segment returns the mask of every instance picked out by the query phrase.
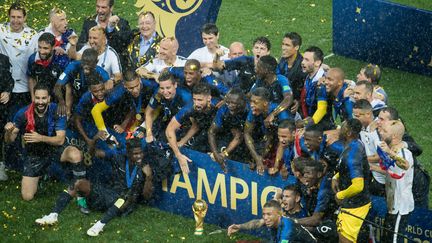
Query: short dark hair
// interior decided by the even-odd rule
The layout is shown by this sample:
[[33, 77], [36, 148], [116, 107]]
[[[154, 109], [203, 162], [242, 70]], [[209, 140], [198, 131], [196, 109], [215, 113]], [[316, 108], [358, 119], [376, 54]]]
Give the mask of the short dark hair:
[[55, 45], [55, 36], [53, 34], [46, 32], [44, 33], [39, 37], [38, 42], [44, 42], [48, 44], [52, 47]]
[[292, 132], [296, 130], [296, 126], [294, 121], [290, 120], [283, 120], [278, 124], [278, 128], [284, 129], [288, 129]]
[[381, 70], [378, 65], [372, 64], [368, 64], [363, 68], [364, 72], [364, 75], [369, 79], [371, 79], [372, 84], [377, 85], [379, 82], [381, 78]]
[[200, 62], [198, 60], [194, 59], [188, 59], [185, 64], [184, 66], [186, 67], [187, 66], [195, 65], [197, 70], [195, 71], [200, 71], [201, 67]]
[[8, 11], [8, 15], [10, 16], [12, 10], [17, 10], [22, 11], [23, 15], [26, 16], [26, 10], [23, 4], [19, 3], [21, 2], [19, 1], [12, 3]]
[[211, 87], [210, 85], [206, 83], [201, 82], [195, 85], [194, 86], [192, 90], [192, 94], [203, 95], [211, 95]]
[[138, 137], [134, 137], [130, 139], [127, 139], [126, 142], [126, 149], [129, 150], [136, 148], [142, 148], [142, 146], [141, 139], [137, 138]]
[[357, 109], [371, 111], [373, 110], [372, 106], [368, 100], [364, 99], [361, 99], [354, 103], [353, 109]]
[[253, 90], [252, 90], [251, 94], [254, 96], [260, 97], [261, 98], [268, 102], [269, 100], [270, 102], [271, 95], [268, 89], [267, 89], [263, 87], [259, 87], [257, 88]]
[[98, 59], [98, 54], [96, 50], [92, 48], [89, 48], [85, 50], [84, 51], [82, 55], [81, 62], [83, 64], [93, 64], [97, 65]]
[[291, 43], [295, 46], [301, 46], [302, 44], [302, 40], [301, 36], [298, 33], [294, 32], [289, 32], [284, 35], [284, 38], [288, 38], [293, 42]]
[[393, 107], [386, 107], [382, 108], [380, 112], [385, 112], [389, 113], [390, 117], [390, 120], [396, 120], [400, 119], [400, 117], [398, 111]]
[[363, 127], [361, 123], [358, 119], [354, 118], [351, 118], [346, 121], [346, 124], [349, 128], [352, 134], [357, 138], [362, 130], [362, 126]]
[[319, 172], [323, 172], [324, 170], [324, 165], [320, 162], [313, 159], [309, 157], [305, 157], [303, 161], [303, 167], [310, 167], [314, 168], [315, 171]]
[[311, 133], [315, 136], [321, 136], [323, 135], [323, 131], [322, 127], [317, 124], [312, 124], [310, 125], [305, 127], [305, 134], [306, 132]]
[[45, 90], [49, 93], [47, 94], [50, 94], [51, 90], [49, 86], [44, 82], [37, 82], [34, 87], [33, 91], [34, 93], [38, 90]]
[[288, 190], [291, 191], [295, 192], [296, 195], [302, 196], [302, 193], [299, 185], [295, 183], [294, 184], [290, 184], [284, 187], [283, 190], [284, 191]]
[[271, 47], [271, 43], [269, 39], [268, 38], [264, 36], [259, 36], [261, 37], [257, 37], [255, 40], [254, 38], [253, 45], [257, 44], [255, 43], [260, 43], [266, 45], [267, 48], [270, 52]]
[[277, 61], [273, 56], [267, 55], [261, 57], [258, 62], [260, 62], [263, 68], [268, 72], [276, 73], [277, 65], [278, 65]]
[[230, 89], [226, 95], [225, 98], [228, 95], [238, 95], [240, 100], [243, 103], [241, 103], [244, 109], [246, 106], [247, 102], [247, 98], [242, 89], [238, 87], [236, 87], [231, 89]]
[[173, 84], [174, 83], [176, 82], [174, 76], [167, 70], [163, 70], [160, 74], [158, 78], [158, 81], [161, 82], [169, 80], [171, 80]]
[[271, 201], [267, 201], [264, 205], [263, 208], [274, 208], [279, 211], [282, 211], [281, 205], [278, 201], [274, 200], [269, 200]]
[[139, 78], [138, 74], [134, 71], [136, 70], [131, 69], [127, 69], [124, 73], [124, 81], [127, 82], [133, 81], [137, 79], [138, 78]]
[[208, 23], [204, 24], [201, 28], [201, 33], [209, 34], [218, 35], [218, 31], [219, 32], [217, 25], [216, 27], [216, 24], [212, 23]]
[[357, 82], [356, 81], [356, 86], [364, 85], [367, 91], [372, 94], [373, 92], [373, 84], [370, 82], [366, 80], [361, 80]]
[[304, 51], [306, 52], [311, 52], [315, 55], [313, 55], [315, 61], [320, 60], [322, 63], [324, 59], [324, 54], [322, 50], [318, 47], [314, 46], [311, 46]]
[[[114, 4], [114, 0], [109, 0], [109, 4], [108, 2], [110, 9]], [[97, 0], [96, 1], [97, 3]]]
[[86, 74], [86, 80], [89, 84], [90, 86], [94, 85], [98, 85], [103, 84], [103, 79], [101, 75], [95, 71], [91, 71], [87, 76]]

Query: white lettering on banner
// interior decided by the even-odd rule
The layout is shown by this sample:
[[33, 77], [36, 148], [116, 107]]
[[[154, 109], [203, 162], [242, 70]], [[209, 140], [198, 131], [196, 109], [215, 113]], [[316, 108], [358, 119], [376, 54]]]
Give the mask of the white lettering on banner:
[[[207, 176], [206, 170], [202, 168], [198, 168], [196, 187], [196, 199], [201, 199], [204, 191], [210, 204], [214, 204], [217, 198], [220, 197], [221, 206], [226, 208], [228, 207], [227, 184], [227, 178], [229, 181], [230, 209], [236, 210], [238, 201], [251, 201], [251, 213], [254, 215], [258, 215], [258, 199], [260, 199], [261, 207], [263, 206], [268, 199], [269, 194], [276, 191], [277, 187], [273, 186], [267, 186], [262, 191], [258, 191], [258, 183], [253, 181], [249, 184], [243, 179], [232, 176], [227, 176], [224, 174], [218, 173], [214, 182], [210, 183]], [[195, 197], [194, 189], [192, 185], [188, 174], [176, 174], [170, 186], [166, 179], [162, 183], [162, 191], [176, 194], [178, 187], [186, 190], [190, 199], [194, 199]], [[184, 181], [180, 181], [182, 177]]]

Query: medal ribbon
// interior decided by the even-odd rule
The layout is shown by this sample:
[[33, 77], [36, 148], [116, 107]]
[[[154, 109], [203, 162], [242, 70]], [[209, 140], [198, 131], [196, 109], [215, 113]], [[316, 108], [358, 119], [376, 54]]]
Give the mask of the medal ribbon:
[[130, 188], [131, 188], [133, 181], [136, 176], [137, 172], [137, 167], [138, 169], [137, 165], [135, 165], [133, 170], [131, 174], [129, 172], [129, 163], [127, 158], [126, 161], [126, 168], [125, 166], [126, 179], [127, 187]]

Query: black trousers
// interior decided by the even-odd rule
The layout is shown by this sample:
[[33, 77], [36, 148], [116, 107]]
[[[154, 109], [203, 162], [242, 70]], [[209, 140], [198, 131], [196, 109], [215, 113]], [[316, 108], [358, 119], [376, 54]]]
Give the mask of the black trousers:
[[[391, 214], [387, 213], [385, 217], [384, 223], [384, 227], [398, 233], [405, 234], [405, 230], [408, 224], [408, 221], [410, 214], [405, 215], [395, 214]], [[398, 243], [402, 243], [404, 242], [404, 238], [398, 235], [386, 230], [384, 230], [383, 235], [383, 243], [393, 243], [391, 242]]]

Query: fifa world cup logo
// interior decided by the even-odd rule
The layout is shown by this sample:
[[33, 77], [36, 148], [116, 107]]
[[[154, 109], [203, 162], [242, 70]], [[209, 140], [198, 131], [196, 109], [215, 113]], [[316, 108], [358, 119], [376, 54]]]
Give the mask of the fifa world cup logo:
[[192, 206], [192, 210], [194, 214], [194, 218], [196, 223], [195, 232], [194, 234], [197, 235], [202, 235], [204, 231], [204, 219], [206, 215], [208, 207], [206, 202], [204, 200], [200, 199], [197, 199]]
[[153, 13], [157, 22], [157, 32], [162, 36], [175, 37], [175, 30], [177, 23], [181, 17], [187, 16], [191, 14], [197, 10], [201, 4], [202, 4], [203, 0], [137, 0], [135, 6], [141, 10], [138, 13], [149, 11]]

